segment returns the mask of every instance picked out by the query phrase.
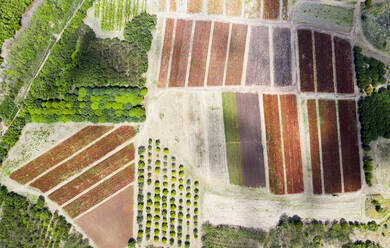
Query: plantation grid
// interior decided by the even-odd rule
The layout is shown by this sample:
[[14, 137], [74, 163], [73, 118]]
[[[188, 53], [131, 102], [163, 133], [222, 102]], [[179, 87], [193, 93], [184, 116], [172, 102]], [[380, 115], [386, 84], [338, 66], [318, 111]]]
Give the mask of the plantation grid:
[[[157, 87], [161, 90], [167, 89], [220, 90], [222, 95], [227, 164], [230, 183], [252, 187], [265, 187], [274, 194], [290, 194], [305, 192], [303, 170], [310, 170], [312, 194], [332, 194], [358, 191], [362, 185], [357, 117], [356, 91], [354, 80], [352, 47], [348, 38], [308, 29], [269, 25], [252, 25], [211, 20], [200, 20], [161, 18], [164, 35], [161, 41], [161, 52]], [[308, 164], [312, 168], [307, 168], [302, 150], [310, 151]]]

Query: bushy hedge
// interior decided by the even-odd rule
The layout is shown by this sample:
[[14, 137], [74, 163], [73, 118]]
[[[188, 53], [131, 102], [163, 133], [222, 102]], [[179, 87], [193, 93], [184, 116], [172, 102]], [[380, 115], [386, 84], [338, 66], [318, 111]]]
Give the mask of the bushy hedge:
[[13, 147], [18, 140], [25, 125], [25, 118], [23, 117], [16, 117], [14, 121], [11, 126], [8, 127], [8, 129], [5, 134], [1, 137], [0, 146], [0, 163], [1, 165], [3, 161], [7, 155], [8, 151]]

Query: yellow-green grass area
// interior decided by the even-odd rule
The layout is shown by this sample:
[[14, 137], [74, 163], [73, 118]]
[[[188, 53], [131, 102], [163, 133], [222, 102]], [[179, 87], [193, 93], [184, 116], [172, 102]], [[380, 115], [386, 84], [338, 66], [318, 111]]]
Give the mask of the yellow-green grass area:
[[308, 24], [333, 30], [337, 31], [346, 32], [350, 32], [352, 28], [354, 19], [354, 8], [348, 8], [339, 6], [335, 6], [317, 3], [311, 2], [303, 2], [302, 4], [298, 4], [295, 11], [293, 21], [297, 24]]
[[238, 121], [237, 106], [236, 97], [235, 93], [227, 92], [223, 92], [222, 95], [223, 108], [224, 126], [226, 142], [227, 164], [228, 162], [229, 179], [231, 184], [243, 185], [242, 165], [241, 160], [240, 141]]
[[365, 210], [366, 216], [372, 219], [382, 219], [389, 215], [390, 211], [390, 199], [385, 199], [382, 195], [378, 194], [371, 194], [373, 195], [368, 195], [365, 202]]

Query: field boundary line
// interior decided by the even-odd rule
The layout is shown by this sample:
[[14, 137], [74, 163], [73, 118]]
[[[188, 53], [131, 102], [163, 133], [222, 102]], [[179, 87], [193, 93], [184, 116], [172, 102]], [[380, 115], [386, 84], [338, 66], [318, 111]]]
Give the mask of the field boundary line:
[[246, 83], [247, 66], [248, 62], [248, 56], [250, 48], [250, 43], [252, 26], [248, 25], [247, 26], [247, 32], [246, 36], [245, 49], [244, 53], [242, 69], [241, 82], [241, 87], [245, 87]]
[[[244, 16], [245, 10], [245, 0], [241, 0], [241, 10], [240, 17], [246, 17]], [[208, 1], [212, 1], [214, 0], [210, 0]]]
[[319, 100], [317, 99], [315, 99], [316, 109], [317, 120], [318, 136], [319, 151], [320, 159], [320, 169], [321, 173], [322, 189], [322, 195], [325, 195], [325, 186], [324, 175], [323, 164], [322, 143], [322, 139], [320, 123], [321, 119], [320, 121], [319, 105]]
[[341, 180], [341, 193], [344, 193], [344, 181], [343, 162], [342, 156], [341, 137], [340, 125], [339, 108], [339, 102], [338, 100], [334, 100], [335, 102], [336, 115], [338, 140], [337, 143], [338, 141], [339, 159], [339, 164]]
[[287, 180], [286, 169], [285, 154], [284, 143], [283, 124], [283, 116], [281, 112], [281, 107], [280, 96], [278, 93], [277, 97], [278, 101], [279, 121], [281, 138], [281, 149], [283, 162], [284, 178], [284, 194], [288, 194]]
[[309, 192], [313, 192], [313, 187], [311, 177], [312, 179], [312, 175], [308, 169], [311, 164], [311, 155], [308, 156], [307, 152], [309, 151], [309, 154], [311, 154], [310, 143], [310, 139], [308, 144], [307, 134], [309, 133], [308, 127], [308, 122], [306, 122], [304, 117], [305, 115], [308, 117], [307, 111], [307, 107], [304, 103], [300, 97], [296, 96], [297, 106], [297, 118], [299, 130], [300, 145], [301, 151], [300, 153], [301, 159], [302, 177], [304, 189], [302, 193]]
[[188, 88], [189, 87], [188, 84], [189, 77], [191, 64], [192, 58], [193, 42], [195, 30], [195, 26], [198, 21], [191, 20], [192, 24], [191, 31], [191, 35], [189, 45], [188, 58], [187, 60], [186, 73], [184, 85], [184, 88]]
[[258, 93], [260, 116], [260, 121], [261, 129], [262, 129], [261, 133], [263, 148], [264, 168], [265, 171], [266, 189], [268, 193], [271, 193], [270, 188], [269, 175], [268, 156], [268, 152], [266, 138], [266, 129], [264, 111], [263, 98], [263, 94], [259, 93]]
[[[315, 40], [314, 32], [313, 30], [309, 30], [311, 31], [312, 39], [312, 45], [313, 61], [313, 74], [314, 92], [316, 93], [318, 92], [317, 81], [317, 69], [316, 62], [317, 58], [316, 57]], [[317, 108], [317, 120], [318, 118], [318, 110]], [[316, 104], [318, 105], [317, 102]]]
[[334, 35], [331, 35], [331, 39], [332, 55], [332, 64], [333, 76], [333, 80], [334, 94], [338, 95], [337, 84], [337, 76], [336, 65], [335, 50]]
[[264, 18], [263, 19], [264, 9], [264, 0], [260, 0], [260, 5], [261, 3], [260, 10], [260, 18], [259, 19], [263, 20]]
[[[274, 70], [274, 54], [273, 37], [273, 29], [270, 25], [268, 28], [269, 36], [269, 48], [268, 46], [269, 52], [269, 56], [270, 74], [270, 87], [275, 87]], [[278, 98], [279, 100], [279, 97]]]
[[[174, 45], [175, 45], [176, 34], [177, 20], [176, 18], [173, 18], [173, 29], [172, 34], [171, 49], [169, 57], [167, 76], [165, 89], [170, 87], [170, 82], [171, 66], [173, 58]], [[168, 7], [169, 9], [169, 5], [170, 1], [168, 0]], [[165, 30], [164, 31], [165, 33]]]
[[[158, 85], [160, 78], [160, 76], [162, 61], [161, 62], [163, 55], [164, 44], [166, 28], [166, 23], [168, 19], [169, 18], [166, 18], [162, 17], [158, 19], [161, 20], [162, 18], [162, 26], [161, 33], [162, 31], [161, 40], [161, 46], [158, 52], [159, 52], [158, 59], [159, 59], [158, 64], [156, 70], [157, 68], [156, 76], [155, 80], [156, 80]], [[167, 88], [168, 80], [164, 88]], [[156, 32], [158, 32], [158, 29], [156, 29]], [[168, 71], [169, 73], [169, 69], [168, 67]], [[168, 78], [168, 73], [167, 76]], [[169, 68], [169, 65], [168, 66]]]
[[[103, 200], [90, 208], [84, 212], [80, 214], [76, 217], [71, 219], [75, 221], [85, 215], [91, 212], [102, 205], [116, 196], [127, 189], [131, 187], [134, 187], [134, 182], [132, 182], [121, 189], [117, 191], [113, 194]], [[63, 212], [67, 214], [68, 216], [67, 212], [63, 210]], [[137, 205], [135, 204], [133, 203], [133, 205]], [[134, 193], [133, 193], [134, 195], [136, 194]]]
[[230, 42], [231, 41], [232, 25], [234, 24], [230, 23], [229, 24], [229, 33], [228, 37], [226, 55], [224, 69], [224, 73], [222, 85], [224, 87], [226, 82], [227, 70], [229, 59]]
[[207, 56], [205, 72], [204, 77], [203, 88], [206, 88], [208, 85], [208, 78], [209, 66], [211, 57], [212, 43], [214, 32], [215, 22], [213, 21], [211, 21], [210, 29], [209, 40]]
[[[124, 164], [119, 168], [104, 178], [95, 183], [83, 191], [78, 194], [67, 201], [60, 205], [56, 203], [56, 202], [52, 200], [54, 202], [61, 207], [66, 205], [80, 197], [82, 195], [89, 192], [91, 190], [100, 184], [117, 174], [124, 169], [128, 167], [133, 164], [136, 169], [136, 159], [134, 158], [133, 160]], [[74, 179], [70, 180], [65, 184], [63, 186], [73, 180]], [[135, 182], [135, 178], [134, 176], [134, 180]], [[46, 195], [50, 195], [49, 193]], [[135, 173], [134, 174], [135, 176]]]
[[77, 151], [70, 156], [58, 163], [39, 175], [28, 182], [24, 184], [30, 186], [31, 186], [30, 184], [35, 181], [42, 177], [61, 165], [65, 163], [69, 160], [81, 153], [96, 143], [110, 134], [119, 128], [119, 126], [114, 127], [114, 128], [110, 130], [103, 135], [101, 136], [82, 148], [78, 151]]
[[74, 175], [68, 178], [64, 181], [55, 186], [46, 192], [47, 195], [51, 194], [53, 192], [66, 184], [79, 176], [91, 168], [108, 158], [121, 150], [126, 146], [130, 145], [134, 139], [135, 135], [134, 137], [128, 140], [122, 144], [118, 146], [113, 150], [101, 157], [97, 160], [87, 166], [79, 171]]

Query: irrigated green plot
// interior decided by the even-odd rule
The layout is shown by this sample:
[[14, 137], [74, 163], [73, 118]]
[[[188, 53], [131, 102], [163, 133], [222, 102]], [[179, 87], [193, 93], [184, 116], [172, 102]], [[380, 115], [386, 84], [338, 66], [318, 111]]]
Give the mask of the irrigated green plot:
[[308, 24], [316, 26], [323, 27], [343, 32], [350, 32], [352, 28], [353, 24], [354, 10], [353, 8], [347, 8], [338, 6], [334, 6], [316, 3], [308, 2], [304, 2], [296, 7], [296, 12], [295, 10], [293, 21], [298, 24]]
[[243, 185], [242, 167], [241, 160], [240, 141], [238, 121], [236, 94], [228, 92], [230, 93], [222, 93], [224, 124], [225, 134], [226, 140], [227, 158], [229, 175], [230, 183], [239, 185]]

